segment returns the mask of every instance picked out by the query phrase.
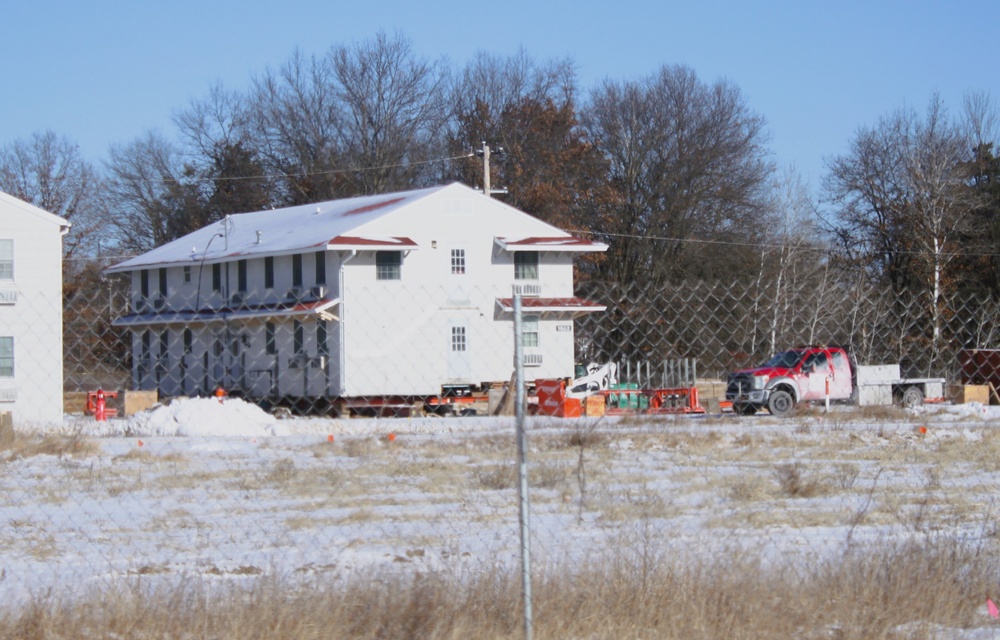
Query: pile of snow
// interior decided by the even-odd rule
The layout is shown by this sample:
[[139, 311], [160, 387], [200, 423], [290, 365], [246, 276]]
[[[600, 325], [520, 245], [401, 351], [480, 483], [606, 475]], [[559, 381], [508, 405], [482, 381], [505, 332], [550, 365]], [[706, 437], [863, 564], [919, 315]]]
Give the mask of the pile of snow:
[[148, 411], [131, 416], [124, 424], [125, 434], [152, 436], [193, 436], [197, 437], [214, 436], [264, 436], [287, 435], [288, 430], [279, 424], [274, 416], [265, 412], [257, 405], [233, 398], [225, 398], [222, 402], [215, 398], [187, 398], [175, 400], [165, 405], [159, 405]]

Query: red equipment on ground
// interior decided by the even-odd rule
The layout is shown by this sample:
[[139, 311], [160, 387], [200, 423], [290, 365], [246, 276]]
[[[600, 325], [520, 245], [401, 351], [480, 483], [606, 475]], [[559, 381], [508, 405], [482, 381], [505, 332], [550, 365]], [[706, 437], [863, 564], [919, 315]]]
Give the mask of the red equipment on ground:
[[115, 417], [117, 414], [117, 409], [107, 407], [107, 398], [117, 398], [118, 392], [107, 392], [102, 389], [97, 390], [87, 393], [87, 413], [94, 415], [96, 421], [106, 421], [108, 417]]

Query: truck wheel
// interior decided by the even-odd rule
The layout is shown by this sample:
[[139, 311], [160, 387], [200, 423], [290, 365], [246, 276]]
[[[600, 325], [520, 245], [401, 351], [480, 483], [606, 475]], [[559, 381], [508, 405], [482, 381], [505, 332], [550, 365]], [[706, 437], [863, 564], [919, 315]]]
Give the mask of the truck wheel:
[[751, 404], [737, 403], [733, 403], [733, 412], [738, 415], [743, 416], [749, 416], [754, 415], [757, 411], [756, 405]]
[[789, 413], [794, 406], [794, 400], [791, 394], [786, 391], [779, 390], [771, 393], [768, 400], [768, 408], [771, 414], [775, 416], [783, 416]]
[[911, 386], [904, 390], [901, 399], [901, 403], [903, 407], [910, 409], [923, 404], [924, 400], [924, 396], [922, 391], [919, 387]]

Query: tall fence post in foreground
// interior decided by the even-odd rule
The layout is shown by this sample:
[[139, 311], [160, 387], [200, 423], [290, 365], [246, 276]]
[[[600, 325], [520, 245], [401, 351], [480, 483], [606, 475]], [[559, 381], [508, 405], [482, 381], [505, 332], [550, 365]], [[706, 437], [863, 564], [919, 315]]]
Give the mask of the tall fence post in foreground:
[[515, 400], [516, 432], [518, 463], [519, 493], [520, 513], [519, 517], [521, 550], [524, 620], [525, 640], [532, 640], [531, 574], [529, 506], [527, 464], [527, 448], [525, 424], [525, 387], [523, 357], [522, 318], [522, 302], [521, 293], [515, 289], [513, 303], [514, 308], [515, 382], [516, 391]]

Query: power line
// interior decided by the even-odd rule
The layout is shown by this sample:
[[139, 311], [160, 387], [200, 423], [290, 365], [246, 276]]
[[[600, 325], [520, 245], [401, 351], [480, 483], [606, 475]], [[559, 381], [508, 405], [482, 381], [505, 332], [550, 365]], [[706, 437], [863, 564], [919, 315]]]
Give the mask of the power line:
[[298, 178], [383, 170], [405, 167], [417, 166], [474, 157], [475, 153], [471, 152], [466, 154], [432, 159], [402, 162], [377, 166], [363, 167], [353, 167], [310, 172], [282, 173], [237, 176], [215, 177], [188, 177], [182, 178], [162, 177], [156, 180], [162, 183], [178, 183], [231, 182], [255, 180], [262, 180], [293, 177]]
[[[566, 229], [570, 233], [575, 234], [627, 239], [646, 240], [658, 242], [670, 242], [763, 249], [793, 249], [805, 252], [826, 253], [834, 252], [837, 248], [774, 242], [743, 242], [705, 239], [619, 233], [609, 232], [600, 230]], [[1000, 257], [1000, 252], [974, 252], [962, 251], [933, 253], [929, 251], [905, 250], [896, 250], [893, 254], [903, 256], [925, 256], [938, 255], [943, 257], [952, 258], [961, 256], [968, 257]], [[877, 249], [867, 252], [871, 254], [889, 254], [889, 251]]]

